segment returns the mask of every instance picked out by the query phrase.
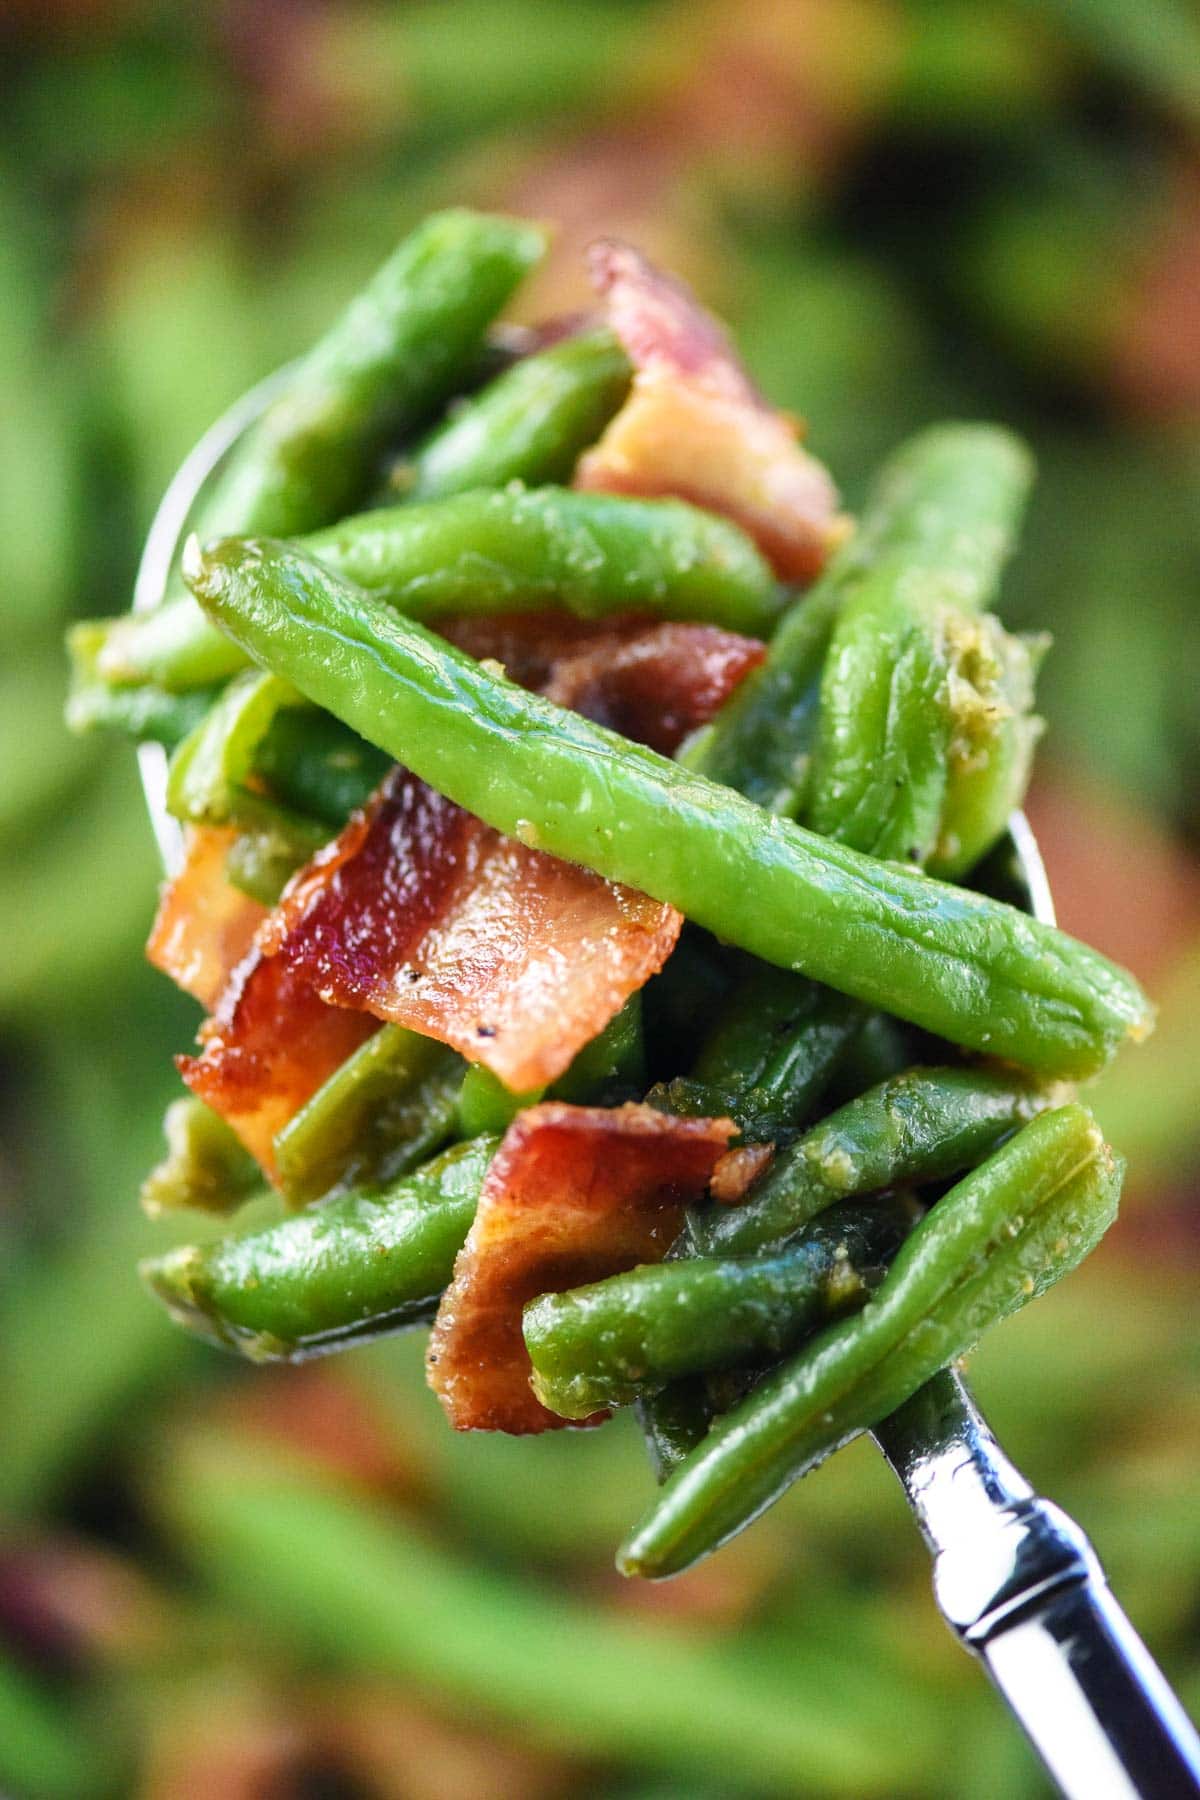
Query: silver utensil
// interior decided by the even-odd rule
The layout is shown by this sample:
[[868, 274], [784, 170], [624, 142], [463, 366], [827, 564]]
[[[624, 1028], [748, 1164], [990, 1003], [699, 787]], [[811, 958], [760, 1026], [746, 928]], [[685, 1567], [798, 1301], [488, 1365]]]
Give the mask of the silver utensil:
[[[1000, 1449], [957, 1370], [945, 1370], [928, 1383], [872, 1434], [902, 1486], [933, 1558], [935, 1599], [951, 1629], [984, 1666], [1063, 1795], [1074, 1800], [1200, 1800], [1200, 1737], [1112, 1594], [1089, 1539], [1061, 1509], [1037, 1495]], [[161, 602], [198, 497], [238, 439], [288, 378], [286, 368], [252, 390], [212, 427], [177, 471], [150, 529], [137, 577], [134, 606], [146, 610]], [[1011, 858], [1018, 901], [1042, 921], [1055, 922], [1054, 904], [1038, 846], [1023, 814], [1010, 821]], [[141, 774], [152, 824], [166, 870], [177, 869], [183, 854], [181, 828], [165, 809], [166, 753], [155, 743], [139, 749]]]

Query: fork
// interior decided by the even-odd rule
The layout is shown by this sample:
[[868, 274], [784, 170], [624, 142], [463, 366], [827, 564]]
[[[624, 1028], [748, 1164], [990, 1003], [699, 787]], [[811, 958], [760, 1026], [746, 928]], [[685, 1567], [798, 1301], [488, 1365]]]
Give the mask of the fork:
[[[933, 1588], [938, 1607], [962, 1644], [980, 1660], [1062, 1794], [1073, 1800], [1200, 1800], [1200, 1737], [1114, 1597], [1087, 1536], [1060, 1508], [1039, 1496], [1001, 1450], [958, 1371], [948, 1368], [932, 1379], [872, 1434], [897, 1477], [933, 1557]], [[135, 609], [150, 609], [161, 601], [196, 499], [208, 480], [288, 377], [284, 368], [247, 394], [206, 433], [181, 466], [165, 495], [147, 537], [135, 588]], [[1041, 921], [1055, 923], [1054, 903], [1036, 840], [1022, 813], [1010, 820], [1009, 834], [1021, 903]], [[142, 780], [155, 838], [169, 873], [182, 859], [182, 830], [165, 808], [166, 753], [150, 742], [138, 750]]]

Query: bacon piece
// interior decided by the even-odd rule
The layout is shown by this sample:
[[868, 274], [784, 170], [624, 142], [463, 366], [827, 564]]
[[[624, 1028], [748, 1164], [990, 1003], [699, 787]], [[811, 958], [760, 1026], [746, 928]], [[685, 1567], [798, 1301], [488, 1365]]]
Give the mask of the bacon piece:
[[146, 950], [148, 960], [209, 1009], [216, 1003], [232, 972], [249, 950], [257, 928], [268, 914], [266, 908], [232, 886], [225, 877], [225, 856], [236, 834], [232, 828], [191, 827], [187, 835], [186, 859], [180, 872], [164, 886]]
[[774, 1158], [774, 1146], [769, 1144], [744, 1145], [725, 1153], [715, 1167], [710, 1187], [711, 1198], [719, 1203], [731, 1205], [740, 1202], [757, 1179], [770, 1165]]
[[581, 648], [558, 662], [543, 691], [550, 698], [626, 736], [669, 756], [689, 733], [710, 721], [739, 682], [765, 658], [766, 647], [757, 641], [713, 627], [680, 624], [661, 624], [630, 634], [621, 642]]
[[[398, 767], [363, 811], [293, 879], [202, 1033], [203, 1052], [179, 1063], [187, 1084], [224, 1115], [271, 1176], [272, 1138], [348, 1054], [385, 1018], [445, 1042], [521, 1093], [549, 1085], [668, 957], [683, 922], [675, 910], [492, 830]], [[456, 628], [475, 651], [500, 652], [535, 683], [551, 669], [547, 692], [610, 724], [671, 751], [686, 732], [710, 719], [735, 684], [765, 654], [759, 642], [707, 627], [624, 621], [615, 630], [547, 615], [518, 615]]]
[[[536, 1400], [530, 1385], [531, 1367], [521, 1331], [522, 1307], [539, 1294], [569, 1289], [662, 1257], [679, 1231], [685, 1207], [701, 1199], [718, 1160], [736, 1129], [731, 1119], [684, 1119], [638, 1104], [612, 1109], [577, 1107], [551, 1101], [527, 1109], [512, 1123], [486, 1175], [476, 1217], [440, 1306], [429, 1342], [427, 1375], [455, 1430], [490, 1429], [523, 1435], [561, 1427], [567, 1423]], [[586, 1423], [600, 1423], [607, 1414], [599, 1413]]]
[[200, 1035], [203, 1047], [200, 1057], [178, 1056], [175, 1062], [187, 1086], [228, 1121], [272, 1181], [277, 1178], [272, 1139], [365, 1039], [378, 1029], [377, 1019], [324, 1004], [307, 975], [255, 947], [236, 971]]
[[630, 397], [576, 470], [576, 487], [647, 496], [677, 496], [730, 517], [754, 537], [783, 580], [812, 581], [848, 526], [837, 513], [837, 493], [824, 466], [799, 446], [796, 423], [766, 404], [750, 381], [720, 326], [685, 287], [656, 269], [633, 248], [614, 239], [594, 243], [588, 257], [594, 285], [606, 299], [610, 321], [636, 366]]
[[547, 1085], [666, 959], [679, 935], [681, 916], [667, 906], [497, 833], [399, 767], [388, 777], [372, 803], [293, 883], [259, 939], [262, 949], [337, 1008], [359, 1008], [439, 1039], [487, 1067], [518, 1093]]

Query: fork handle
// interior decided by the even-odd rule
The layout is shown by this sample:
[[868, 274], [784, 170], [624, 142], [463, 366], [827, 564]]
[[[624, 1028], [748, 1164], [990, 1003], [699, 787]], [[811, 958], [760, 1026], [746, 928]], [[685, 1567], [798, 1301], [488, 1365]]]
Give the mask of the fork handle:
[[936, 1375], [873, 1434], [906, 1493], [933, 1557], [934, 1593], [945, 1620], [985, 1667], [1067, 1800], [1200, 1800], [1200, 1737], [1107, 1586], [1102, 1567], [1086, 1535], [1058, 1506], [1038, 1496], [1000, 1448], [956, 1370]]
[[1079, 1578], [1059, 1586], [1029, 1608], [1000, 1619], [989, 1634], [963, 1639], [981, 1660], [1067, 1800], [1183, 1800], [1200, 1795], [1200, 1738], [1097, 1568], [1093, 1567]]

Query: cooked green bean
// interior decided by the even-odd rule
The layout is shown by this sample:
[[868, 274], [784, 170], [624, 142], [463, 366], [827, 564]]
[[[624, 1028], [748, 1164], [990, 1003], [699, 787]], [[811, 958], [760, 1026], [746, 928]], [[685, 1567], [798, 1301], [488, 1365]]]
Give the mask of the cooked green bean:
[[970, 1348], [989, 1325], [1015, 1311], [1074, 1267], [1094, 1246], [1115, 1215], [1122, 1172], [1089, 1112], [1075, 1103], [1038, 1117], [935, 1205], [905, 1244], [866, 1309], [823, 1330], [726, 1414], [667, 1482], [618, 1555], [623, 1573], [657, 1577], [678, 1573], [730, 1539], [824, 1457], [890, 1413], [941, 1367]]
[[339, 578], [295, 548], [255, 538], [193, 548], [186, 574], [206, 609], [248, 652], [488, 824], [662, 899], [765, 961], [799, 971], [956, 1042], [1057, 1076], [1082, 1076], [1099, 1070], [1125, 1040], [1147, 1034], [1150, 1006], [1132, 978], [1085, 945], [994, 901], [860, 855], [764, 812], [740, 797], [513, 684]]
[[488, 327], [545, 249], [545, 233], [527, 222], [457, 209], [430, 216], [415, 228], [290, 376], [285, 390], [241, 439], [195, 524], [202, 536], [231, 529], [285, 535], [314, 529], [342, 515], [365, 493], [374, 463], [388, 442], [419, 423], [456, 390], [480, 350]]
[[540, 1099], [545, 1090], [538, 1089], [525, 1093], [516, 1093], [510, 1090], [483, 1064], [470, 1064], [463, 1077], [457, 1097], [457, 1128], [462, 1135], [467, 1137], [484, 1132], [502, 1134], [520, 1111]]
[[[201, 722], [176, 750], [171, 760], [166, 799], [169, 810], [179, 819], [195, 823], [224, 824], [238, 817], [239, 800], [251, 806], [261, 806], [262, 795], [248, 792], [246, 783], [254, 773], [256, 752], [281, 710], [296, 708], [312, 711], [301, 695], [287, 683], [256, 670], [247, 670], [231, 681]], [[262, 813], [258, 813], [251, 822], [257, 825]]]
[[795, 602], [776, 631], [766, 663], [743, 682], [715, 722], [697, 737], [681, 759], [698, 772], [734, 787], [769, 810], [790, 817], [798, 816], [805, 797], [824, 664], [835, 622], [845, 600], [871, 570], [886, 564], [905, 584], [917, 580], [954, 594], [959, 604], [985, 605], [1008, 551], [1030, 478], [1029, 458], [1020, 443], [1004, 430], [978, 425], [942, 425], [916, 434], [889, 460], [873, 490], [856, 533], [838, 553], [812, 591]]
[[287, 709], [279, 711], [255, 752], [254, 775], [280, 803], [339, 829], [354, 810], [366, 803], [391, 766], [392, 760], [326, 713], [313, 709]]
[[937, 843], [927, 865], [931, 874], [952, 881], [971, 871], [1003, 834], [1008, 816], [1023, 803], [1042, 722], [1034, 711], [1034, 684], [1038, 665], [1050, 640], [1045, 637], [1013, 637], [986, 617], [978, 622], [982, 630], [965, 667], [960, 663], [961, 685], [950, 706], [953, 726], [947, 753], [946, 787]]
[[525, 1306], [523, 1330], [534, 1370], [533, 1389], [543, 1404], [566, 1418], [581, 1419], [605, 1407], [625, 1405], [684, 1376], [780, 1358], [819, 1324], [863, 1305], [914, 1223], [918, 1212], [905, 1200], [836, 1206], [781, 1255], [753, 1260], [697, 1258], [646, 1265], [570, 1291], [542, 1295]]
[[[1031, 472], [1028, 456], [1010, 435], [989, 427], [943, 427], [924, 434], [906, 446], [884, 485], [896, 480], [912, 504], [914, 475], [926, 506], [921, 537], [894, 543], [885, 532], [873, 559], [864, 562], [834, 628], [823, 678], [805, 819], [816, 831], [871, 854], [925, 865], [939, 845], [952, 751], [966, 762], [971, 738], [982, 734], [988, 711], [1001, 703], [1001, 668], [1025, 662], [1024, 702], [1032, 698], [1032, 679], [1024, 647], [979, 614], [992, 596], [1013, 543]], [[1019, 683], [1012, 681], [1004, 705], [1016, 698]]]
[[[783, 594], [755, 545], [733, 524], [680, 501], [631, 499], [551, 487], [524, 489], [512, 485], [361, 513], [301, 539], [308, 551], [335, 573], [373, 592], [410, 616], [427, 619], [454, 611], [498, 612], [562, 607], [587, 619], [621, 611], [650, 611], [672, 619], [709, 621], [752, 634], [770, 630]], [[190, 597], [182, 596], [149, 613], [126, 616], [110, 625], [97, 663], [101, 674], [112, 681], [148, 679], [174, 690], [219, 680], [245, 667], [249, 659], [239, 646], [200, 618]]]
[[136, 686], [115, 686], [97, 673], [98, 657], [110, 631], [110, 621], [83, 621], [70, 628], [66, 636], [72, 672], [64, 715], [70, 731], [82, 734], [95, 730], [111, 730], [138, 740], [157, 740], [173, 750], [199, 724], [220, 693], [218, 686], [200, 686], [178, 694], [150, 682]]
[[1001, 1139], [1063, 1097], [1054, 1088], [1029, 1081], [1012, 1072], [947, 1067], [911, 1069], [862, 1094], [816, 1124], [806, 1135], [780, 1153], [743, 1202], [733, 1207], [714, 1205], [694, 1211], [688, 1224], [696, 1253], [706, 1256], [750, 1256], [777, 1249], [825, 1208], [849, 1196], [868, 1194], [899, 1184], [943, 1180], [971, 1167], [992, 1151]]
[[292, 1205], [303, 1205], [337, 1188], [388, 1185], [414, 1168], [456, 1133], [456, 1106], [465, 1068], [461, 1058], [436, 1040], [389, 1023], [371, 1036], [334, 1072], [274, 1139], [275, 1158], [285, 1196]]
[[704, 1042], [687, 1083], [709, 1096], [705, 1103], [718, 1114], [727, 1109], [751, 1141], [776, 1141], [790, 1134], [809, 1117], [863, 1023], [862, 1008], [852, 999], [801, 977], [759, 963], [748, 970], [723, 1009], [720, 1021]]
[[200, 1099], [186, 1094], [170, 1104], [163, 1121], [168, 1155], [147, 1176], [141, 1188], [141, 1203], [149, 1215], [189, 1208], [220, 1214], [235, 1211], [249, 1194], [261, 1185], [262, 1177], [257, 1164], [225, 1120]]
[[682, 501], [638, 499], [552, 487], [511, 487], [481, 489], [443, 499], [361, 513], [301, 539], [302, 546], [333, 572], [388, 601], [408, 617], [425, 620], [452, 611], [499, 612], [558, 606], [586, 619], [620, 611], [651, 611], [668, 618], [712, 622], [748, 633], [766, 633], [778, 614], [783, 592], [753, 543], [737, 526]]
[[[459, 209], [430, 216], [412, 232], [312, 350], [292, 370], [285, 388], [241, 439], [192, 522], [202, 536], [233, 530], [291, 534], [318, 529], [364, 499], [373, 466], [389, 441], [423, 421], [458, 386], [481, 347], [488, 326], [544, 250], [544, 233], [525, 222]], [[113, 683], [151, 681], [174, 690], [220, 680], [242, 665], [231, 644], [207, 628], [185, 596], [152, 613], [124, 617], [111, 626], [99, 658], [100, 674]]]
[[531, 485], [568, 481], [580, 454], [597, 439], [626, 396], [631, 374], [628, 358], [610, 332], [591, 331], [571, 337], [517, 361], [474, 396], [455, 405], [447, 418], [390, 471], [389, 485], [394, 498], [430, 499], [484, 487], [502, 487], [515, 479]]
[[380, 1191], [352, 1191], [239, 1239], [226, 1239], [208, 1247], [181, 1247], [141, 1264], [143, 1278], [179, 1323], [195, 1334], [257, 1360], [295, 1359], [378, 1333], [428, 1321], [472, 1222], [483, 1177], [497, 1140], [480, 1138], [450, 1148], [425, 1166]]

